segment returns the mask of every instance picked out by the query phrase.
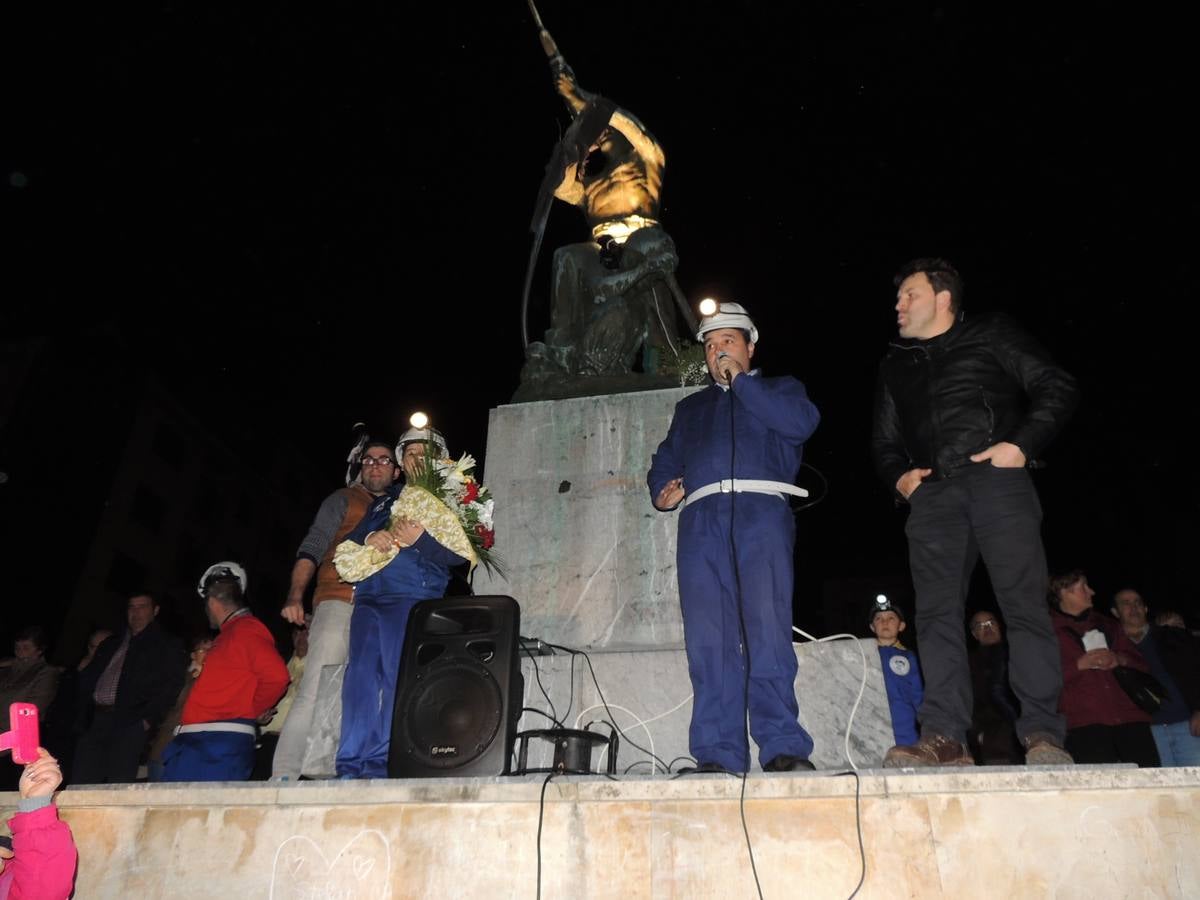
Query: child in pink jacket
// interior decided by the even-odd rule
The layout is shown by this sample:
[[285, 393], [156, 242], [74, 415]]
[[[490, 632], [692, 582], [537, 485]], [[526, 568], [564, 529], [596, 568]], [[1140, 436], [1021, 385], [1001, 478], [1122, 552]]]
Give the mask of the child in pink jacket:
[[38, 760], [26, 765], [20, 779], [18, 811], [8, 822], [12, 835], [12, 849], [0, 846], [0, 900], [66, 900], [72, 891], [78, 855], [69, 827], [59, 819], [52, 797], [64, 778], [58, 763], [44, 748], [38, 748]]

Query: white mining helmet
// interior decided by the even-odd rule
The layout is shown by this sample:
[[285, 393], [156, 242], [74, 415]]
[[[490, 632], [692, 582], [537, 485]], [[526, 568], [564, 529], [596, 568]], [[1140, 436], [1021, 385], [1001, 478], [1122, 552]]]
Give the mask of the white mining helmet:
[[242, 595], [246, 594], [247, 576], [243, 567], [235, 561], [223, 561], [214, 564], [207, 569], [201, 577], [198, 586], [198, 593], [202, 598], [206, 596], [206, 587], [214, 581], [226, 579], [235, 578], [239, 583]]
[[757, 329], [747, 312], [740, 304], [732, 302], [720, 302], [714, 314], [704, 317], [700, 322], [696, 336], [698, 341], [703, 342], [705, 334], [710, 331], [725, 328], [741, 329], [749, 332], [750, 338], [750, 343], [757, 343], [759, 336]]
[[407, 444], [420, 441], [432, 443], [437, 449], [438, 455], [443, 458], [449, 454], [444, 437], [435, 429], [431, 427], [419, 428], [411, 427], [400, 436], [395, 449], [395, 455], [398, 462], [402, 459], [404, 448]]

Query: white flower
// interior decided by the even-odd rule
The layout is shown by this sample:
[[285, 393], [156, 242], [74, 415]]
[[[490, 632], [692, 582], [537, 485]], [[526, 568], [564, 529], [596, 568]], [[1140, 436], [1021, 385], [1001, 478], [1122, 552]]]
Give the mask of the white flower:
[[446, 496], [459, 497], [465, 488], [465, 482], [468, 472], [475, 464], [474, 458], [465, 453], [462, 458], [456, 462], [446, 460], [445, 466], [439, 466], [439, 473], [443, 479], [443, 490]]
[[488, 498], [484, 503], [474, 502], [469, 506], [477, 512], [479, 522], [488, 530], [494, 530], [493, 522], [494, 500]]

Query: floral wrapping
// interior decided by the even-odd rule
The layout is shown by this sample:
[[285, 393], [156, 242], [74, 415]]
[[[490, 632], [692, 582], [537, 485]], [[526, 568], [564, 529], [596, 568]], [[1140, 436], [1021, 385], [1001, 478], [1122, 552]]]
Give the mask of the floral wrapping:
[[[403, 488], [390, 510], [389, 526], [399, 518], [416, 520], [439, 543], [468, 561], [472, 572], [481, 561], [487, 568], [496, 568], [496, 562], [491, 551], [494, 542], [493, 519], [494, 503], [487, 488], [476, 482], [473, 476], [475, 460], [466, 454], [458, 461], [437, 458]], [[395, 556], [399, 548], [393, 547], [384, 553], [366, 545], [344, 540], [335, 550], [334, 565], [345, 582], [356, 583], [383, 569]]]

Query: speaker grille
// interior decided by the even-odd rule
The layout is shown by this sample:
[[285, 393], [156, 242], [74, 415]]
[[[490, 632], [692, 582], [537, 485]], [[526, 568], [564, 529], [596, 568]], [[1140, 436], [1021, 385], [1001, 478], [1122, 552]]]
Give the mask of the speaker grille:
[[455, 769], [468, 764], [488, 750], [500, 728], [504, 704], [501, 688], [485, 666], [463, 657], [435, 660], [402, 700], [402, 730], [405, 752], [412, 760], [436, 769]]

